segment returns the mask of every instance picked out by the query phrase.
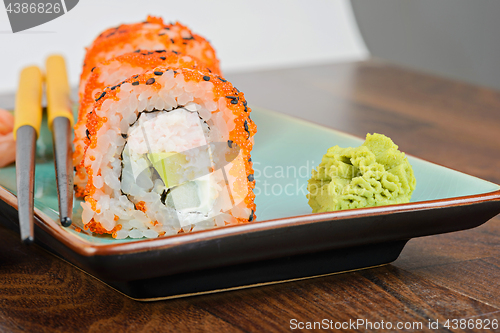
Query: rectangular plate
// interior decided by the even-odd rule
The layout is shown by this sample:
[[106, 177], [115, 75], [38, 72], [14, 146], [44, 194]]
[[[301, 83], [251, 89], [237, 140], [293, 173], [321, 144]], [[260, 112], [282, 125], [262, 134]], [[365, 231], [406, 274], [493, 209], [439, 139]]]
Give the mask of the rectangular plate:
[[[36, 221], [35, 238], [38, 244], [130, 297], [142, 300], [153, 300], [234, 289], [298, 279], [385, 264], [395, 260], [410, 238], [465, 229], [479, 226], [500, 212], [500, 186], [408, 155], [418, 183], [410, 204], [405, 204], [313, 214], [307, 203], [306, 186], [312, 168], [317, 166], [326, 150], [333, 145], [344, 147], [360, 145], [364, 140], [347, 134], [274, 112], [253, 108], [252, 117], [259, 127], [252, 156], [257, 184], [255, 188], [258, 222], [154, 239], [135, 239], [115, 240], [108, 236], [95, 236], [82, 232], [76, 232], [74, 226], [81, 226], [79, 202], [75, 204], [75, 222], [71, 228], [63, 228], [58, 224], [57, 199], [54, 169], [50, 148], [50, 133], [44, 128], [41, 135], [41, 149], [36, 168], [36, 186], [35, 191]], [[17, 211], [15, 167], [0, 168], [0, 212], [7, 217], [11, 227], [17, 229]]]

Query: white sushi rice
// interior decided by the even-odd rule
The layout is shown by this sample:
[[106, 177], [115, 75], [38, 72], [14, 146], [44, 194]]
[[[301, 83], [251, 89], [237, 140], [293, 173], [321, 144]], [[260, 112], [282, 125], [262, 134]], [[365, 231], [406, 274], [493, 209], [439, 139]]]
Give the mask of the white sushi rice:
[[[144, 72], [144, 68], [140, 66], [134, 66], [126, 62], [121, 61], [112, 57], [121, 55], [128, 52], [125, 50], [133, 51], [138, 48], [133, 49], [128, 43], [122, 51], [115, 50], [104, 57], [111, 60], [96, 65], [100, 70], [101, 74], [95, 77], [99, 87], [111, 86], [128, 78], [138, 73]], [[94, 104], [87, 104], [80, 112], [82, 118], [83, 116], [83, 121], [78, 123], [75, 129], [75, 136], [83, 139], [86, 135], [86, 129], [85, 122], [87, 114], [92, 110]], [[145, 49], [162, 49], [164, 45], [145, 40], [137, 47]], [[76, 177], [74, 180], [75, 185], [84, 188], [87, 182], [87, 177]], [[149, 109], [153, 109], [162, 110], [163, 99], [157, 99], [157, 105], [150, 105]], [[179, 59], [179, 66], [181, 61], [188, 63], [193, 61], [193, 57], [184, 56]], [[81, 84], [79, 90], [80, 96], [85, 96], [85, 89], [87, 88], [85, 84]], [[101, 95], [102, 89], [95, 89], [89, 94], [93, 96]], [[77, 140], [74, 145], [82, 147], [79, 151], [83, 151], [84, 144], [83, 140]], [[83, 153], [79, 156], [75, 156], [77, 166], [83, 157]], [[171, 104], [176, 104], [175, 100], [170, 99], [167, 101]], [[169, 33], [179, 33], [177, 26], [175, 31]], [[204, 116], [209, 115], [206, 112]], [[84, 175], [82, 172], [80, 176]]]
[[[95, 110], [99, 116], [108, 119], [98, 131], [96, 148], [88, 148], [84, 161], [84, 166], [90, 166], [94, 175], [92, 181], [97, 190], [92, 196], [97, 202], [95, 212], [87, 202], [83, 203], [82, 223], [87, 224], [93, 219], [109, 231], [121, 224], [121, 230], [116, 232], [116, 238], [154, 238], [160, 235], [172, 235], [176, 233], [203, 230], [237, 222], [236, 218], [247, 218], [252, 214], [243, 201], [247, 194], [234, 190], [235, 177], [231, 175], [231, 168], [243, 167], [242, 154], [221, 170], [205, 170], [210, 165], [214, 165], [215, 153], [200, 154], [199, 148], [213, 142], [227, 142], [230, 132], [234, 127], [234, 116], [226, 106], [227, 101], [223, 97], [215, 102], [211, 82], [185, 82], [182, 74], [175, 77], [173, 71], [169, 70], [155, 80], [163, 86], [159, 91], [144, 84], [133, 86], [129, 83], [124, 83], [117, 94], [118, 99], [106, 99], [99, 110]], [[181, 179], [175, 183], [166, 185], [159, 175], [148, 154], [182, 153], [186, 161], [180, 167]], [[144, 201], [145, 212], [135, 209], [135, 205]]]

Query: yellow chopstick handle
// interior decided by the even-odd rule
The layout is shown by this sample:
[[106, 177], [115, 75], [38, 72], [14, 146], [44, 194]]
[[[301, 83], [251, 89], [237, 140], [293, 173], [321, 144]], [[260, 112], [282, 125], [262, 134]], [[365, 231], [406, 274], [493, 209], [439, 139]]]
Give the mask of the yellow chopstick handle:
[[74, 122], [72, 111], [70, 96], [70, 90], [66, 68], [65, 61], [63, 57], [59, 55], [52, 55], [47, 58], [46, 63], [46, 87], [47, 101], [48, 123], [49, 128], [52, 129], [52, 122], [57, 117], [64, 117], [68, 118], [72, 127]]
[[21, 72], [18, 90], [16, 96], [14, 132], [14, 138], [16, 138], [17, 129], [25, 125], [32, 126], [36, 131], [38, 136], [40, 131], [42, 116], [42, 108], [41, 104], [42, 96], [42, 74], [40, 69], [36, 66], [25, 67]]

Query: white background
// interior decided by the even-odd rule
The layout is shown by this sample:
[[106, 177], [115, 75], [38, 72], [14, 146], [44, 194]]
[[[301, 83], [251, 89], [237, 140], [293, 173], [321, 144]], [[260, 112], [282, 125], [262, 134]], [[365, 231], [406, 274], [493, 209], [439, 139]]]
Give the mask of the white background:
[[[368, 52], [360, 35], [348, 0], [196, 0], [81, 0], [72, 10], [57, 19], [25, 31], [13, 35], [3, 3], [0, 8], [0, 92], [11, 92], [16, 89], [19, 71], [24, 66], [32, 64], [43, 65], [46, 56], [52, 53], [62, 53], [67, 59], [71, 84], [77, 85], [84, 55], [84, 50], [102, 30], [119, 24], [143, 21], [150, 14], [163, 17], [165, 22], [178, 21], [190, 27], [192, 31], [207, 38], [213, 45], [221, 62], [222, 71], [235, 72], [337, 61], [364, 59]], [[36, 0], [19, 0], [25, 2]]]

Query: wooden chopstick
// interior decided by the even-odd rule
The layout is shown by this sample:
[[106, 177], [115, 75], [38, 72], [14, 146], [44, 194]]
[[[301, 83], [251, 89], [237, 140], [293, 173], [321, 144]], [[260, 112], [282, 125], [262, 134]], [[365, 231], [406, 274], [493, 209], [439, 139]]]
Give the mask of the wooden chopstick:
[[18, 210], [21, 238], [23, 242], [28, 244], [34, 242], [34, 228], [33, 224], [34, 214], [34, 184], [36, 140], [39, 135], [42, 117], [42, 108], [41, 104], [42, 94], [42, 74], [39, 68], [35, 66], [25, 67], [21, 72], [18, 90], [16, 96], [15, 117], [15, 121], [13, 133], [16, 140], [16, 170]]
[[48, 123], [53, 135], [54, 159], [57, 185], [60, 221], [62, 226], [67, 227], [71, 225], [72, 221], [73, 197], [73, 175], [72, 160], [71, 129], [73, 125], [73, 117], [70, 98], [70, 91], [64, 58], [59, 55], [52, 55], [47, 58], [46, 63], [46, 80]]

